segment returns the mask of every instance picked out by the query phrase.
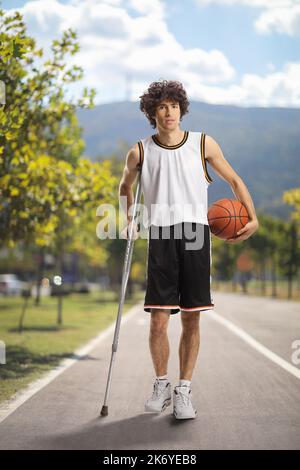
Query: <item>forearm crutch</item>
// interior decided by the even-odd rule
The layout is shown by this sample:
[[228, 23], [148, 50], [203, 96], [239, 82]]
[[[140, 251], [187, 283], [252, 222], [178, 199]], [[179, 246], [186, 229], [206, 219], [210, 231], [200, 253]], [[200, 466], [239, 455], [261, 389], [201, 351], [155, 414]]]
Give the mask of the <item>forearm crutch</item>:
[[[125, 298], [128, 279], [129, 278], [133, 248], [134, 241], [133, 236], [133, 224], [131, 224], [128, 237], [127, 242], [124, 261], [123, 267], [121, 289], [120, 294], [120, 298], [116, 323], [113, 341], [112, 346], [112, 351], [107, 382], [106, 387], [104, 402], [101, 411], [101, 416], [108, 416], [108, 411], [107, 400], [109, 392], [113, 365], [114, 364], [115, 354], [117, 350], [119, 333], [123, 306]], [[137, 215], [138, 214], [137, 209], [141, 196], [141, 170], [139, 173], [137, 187], [135, 196], [132, 220], [134, 222]]]

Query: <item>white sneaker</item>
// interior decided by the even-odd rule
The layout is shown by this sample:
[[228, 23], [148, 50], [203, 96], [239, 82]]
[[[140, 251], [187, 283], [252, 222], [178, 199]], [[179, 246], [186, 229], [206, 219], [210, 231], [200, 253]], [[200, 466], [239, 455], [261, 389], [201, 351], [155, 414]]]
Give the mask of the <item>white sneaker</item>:
[[193, 406], [191, 401], [192, 395], [191, 389], [187, 386], [176, 386], [173, 392], [173, 413], [176, 419], [186, 419], [195, 418], [197, 414], [197, 410]]
[[146, 401], [145, 406], [145, 411], [154, 412], [158, 412], [156, 413], [162, 412], [165, 408], [171, 404], [171, 386], [170, 382], [164, 380], [160, 382], [157, 378], [154, 383], [152, 397]]

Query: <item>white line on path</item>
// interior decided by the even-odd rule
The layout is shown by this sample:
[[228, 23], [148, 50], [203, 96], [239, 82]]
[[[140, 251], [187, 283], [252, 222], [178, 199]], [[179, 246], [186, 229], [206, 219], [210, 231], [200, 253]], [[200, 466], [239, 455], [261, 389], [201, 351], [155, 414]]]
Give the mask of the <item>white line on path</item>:
[[226, 319], [215, 311], [211, 312], [209, 311], [205, 313], [212, 319], [218, 322], [224, 326], [236, 335], [238, 336], [246, 342], [256, 350], [258, 351], [270, 360], [278, 365], [282, 368], [296, 377], [300, 380], [300, 369], [289, 363], [260, 343], [242, 329], [233, 324], [232, 322]]
[[[41, 378], [36, 380], [23, 390], [10, 399], [4, 402], [0, 406], [0, 423], [5, 419], [27, 400], [51, 382], [58, 376], [91, 351], [115, 330], [116, 321], [84, 346], [74, 352], [74, 357], [63, 360], [60, 364]], [[140, 311], [143, 307], [143, 303], [139, 303], [130, 309], [121, 319], [121, 326]]]

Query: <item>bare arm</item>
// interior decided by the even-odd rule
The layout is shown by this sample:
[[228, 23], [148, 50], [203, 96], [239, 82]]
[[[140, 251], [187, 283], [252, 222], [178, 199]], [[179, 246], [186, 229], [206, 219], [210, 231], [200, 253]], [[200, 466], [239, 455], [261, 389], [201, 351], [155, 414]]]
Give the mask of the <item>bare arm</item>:
[[[125, 165], [122, 177], [119, 186], [119, 192], [120, 202], [121, 206], [126, 214], [128, 222], [132, 220], [132, 216], [128, 216], [130, 206], [134, 203], [134, 197], [132, 187], [135, 181], [137, 175], [139, 171], [139, 151], [138, 144], [137, 144], [129, 150], [126, 156], [126, 160]], [[125, 202], [124, 199], [120, 196], [126, 196]]]
[[246, 233], [242, 240], [247, 238], [258, 229], [259, 224], [257, 218], [253, 202], [249, 192], [245, 184], [239, 175], [234, 170], [225, 158], [219, 145], [210, 135], [206, 135], [205, 140], [205, 157], [216, 173], [231, 186], [232, 190], [237, 198], [239, 200], [244, 204], [247, 210], [250, 220], [246, 226], [238, 232], [239, 234]]

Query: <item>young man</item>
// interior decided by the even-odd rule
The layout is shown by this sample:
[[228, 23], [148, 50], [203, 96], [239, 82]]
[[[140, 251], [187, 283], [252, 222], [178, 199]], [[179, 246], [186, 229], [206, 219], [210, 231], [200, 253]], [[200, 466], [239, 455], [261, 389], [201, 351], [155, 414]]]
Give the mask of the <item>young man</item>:
[[[167, 330], [170, 315], [181, 311], [182, 330], [179, 349], [180, 369], [179, 385], [173, 391], [173, 414], [178, 419], [196, 418], [197, 410], [192, 406], [191, 380], [198, 353], [200, 341], [199, 328], [200, 312], [214, 308], [210, 292], [211, 238], [207, 217], [207, 189], [212, 180], [208, 173], [207, 161], [221, 178], [228, 182], [237, 198], [246, 206], [250, 220], [234, 239], [227, 240], [231, 244], [249, 238], [259, 227], [253, 203], [246, 186], [224, 157], [221, 148], [213, 138], [201, 132], [181, 131], [180, 121], [188, 111], [189, 102], [181, 83], [163, 80], [159, 82], [153, 82], [141, 97], [140, 108], [145, 114], [153, 128], [157, 128], [157, 134], [141, 140], [128, 151], [126, 158], [126, 162], [119, 188], [119, 196], [127, 196], [127, 205], [124, 209], [127, 215], [128, 225], [122, 232], [123, 239], [128, 237], [128, 230], [132, 231], [134, 240], [138, 237], [136, 224], [128, 214], [130, 206], [134, 203], [132, 186], [139, 171], [141, 170], [141, 186], [148, 215], [149, 239], [148, 243], [147, 284], [144, 306], [144, 310], [151, 313], [149, 343], [156, 376], [152, 397], [146, 400], [145, 411], [162, 412], [171, 402], [171, 386], [167, 377], [169, 350]], [[191, 237], [186, 235], [186, 231], [196, 233], [202, 234], [201, 248], [186, 248]], [[188, 205], [188, 211], [181, 210]], [[197, 214], [193, 210], [197, 205]]]

